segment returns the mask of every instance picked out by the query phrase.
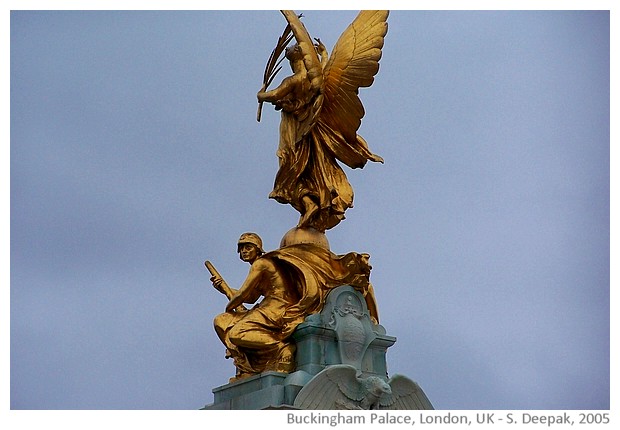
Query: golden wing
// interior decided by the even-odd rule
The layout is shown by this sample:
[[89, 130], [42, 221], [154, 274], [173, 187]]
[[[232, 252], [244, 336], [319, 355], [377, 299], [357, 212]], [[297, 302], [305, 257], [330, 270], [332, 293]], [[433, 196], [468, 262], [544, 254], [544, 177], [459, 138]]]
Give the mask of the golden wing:
[[[343, 33], [338, 40], [324, 69], [323, 93], [324, 97], [322, 109], [318, 122], [326, 132], [340, 134], [351, 148], [344, 148], [345, 153], [354, 152], [350, 154], [337, 155], [341, 160], [351, 167], [363, 167], [367, 159], [375, 161], [383, 161], [380, 157], [370, 153], [364, 140], [356, 134], [365, 112], [358, 95], [360, 87], [368, 87], [372, 84], [379, 69], [379, 61], [382, 55], [382, 49], [387, 31], [387, 23], [388, 11], [361, 11], [355, 19]], [[362, 153], [356, 156], [358, 152]]]

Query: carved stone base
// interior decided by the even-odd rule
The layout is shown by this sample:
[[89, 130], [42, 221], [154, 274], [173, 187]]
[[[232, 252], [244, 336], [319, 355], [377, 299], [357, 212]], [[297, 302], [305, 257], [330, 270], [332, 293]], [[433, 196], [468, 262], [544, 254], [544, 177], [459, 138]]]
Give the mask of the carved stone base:
[[294, 409], [292, 406], [295, 397], [301, 388], [290, 384], [286, 384], [285, 381], [289, 374], [269, 371], [221, 386], [213, 389], [214, 399], [214, 403], [201, 409], [208, 410], [248, 410], [271, 409]]
[[[360, 381], [364, 383], [379, 379], [387, 383], [394, 379], [388, 380], [386, 356], [387, 349], [396, 342], [396, 337], [387, 335], [382, 325], [372, 323], [364, 298], [361, 293], [349, 286], [341, 286], [331, 291], [327, 297], [324, 308], [320, 313], [309, 316], [296, 329], [292, 336], [297, 346], [295, 371], [291, 373], [267, 372], [230, 383], [213, 389], [214, 403], [202, 409], [219, 409], [249, 410], [266, 409], [299, 409], [293, 406], [298, 395], [303, 388], [309, 386], [304, 393], [316, 390], [312, 387], [324, 385], [317, 379], [325, 378], [326, 369], [333, 369], [332, 373], [337, 376], [352, 372], [351, 381]], [[421, 389], [416, 385], [420, 400], [411, 409], [431, 409], [431, 405]], [[312, 394], [304, 394], [304, 401], [296, 403], [304, 409], [311, 409], [313, 404]], [[341, 405], [352, 405], [356, 408], [364, 408], [366, 403], [337, 401]], [[381, 405], [380, 400], [372, 402], [368, 401], [367, 405]], [[330, 408], [325, 404], [320, 402], [321, 408]]]
[[365, 374], [383, 377], [387, 377], [386, 353], [388, 348], [396, 342], [396, 337], [387, 335], [385, 329], [380, 325], [372, 323], [363, 296], [350, 286], [342, 286], [331, 291], [327, 298], [324, 308], [320, 313], [307, 317], [303, 323], [299, 325], [293, 334], [297, 346], [296, 363], [296, 370], [305, 372], [312, 376], [317, 374], [328, 366], [338, 364], [346, 364], [351, 365]]

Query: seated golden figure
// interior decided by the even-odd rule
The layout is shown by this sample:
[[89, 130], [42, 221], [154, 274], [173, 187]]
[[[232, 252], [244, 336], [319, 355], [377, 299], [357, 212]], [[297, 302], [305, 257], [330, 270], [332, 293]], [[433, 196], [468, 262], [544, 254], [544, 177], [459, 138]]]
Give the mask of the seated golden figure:
[[[295, 347], [290, 338], [297, 325], [302, 322], [306, 316], [321, 311], [328, 291], [342, 285], [351, 285], [364, 295], [373, 319], [378, 320], [377, 308], [372, 287], [369, 282], [370, 268], [367, 254], [349, 253], [339, 256], [325, 248], [311, 243], [292, 244], [267, 253], [263, 251], [261, 238], [256, 233], [243, 233], [238, 242], [238, 251], [241, 259], [251, 264], [247, 278], [238, 290], [230, 288], [216, 270], [207, 262], [207, 266], [212, 273], [211, 281], [216, 289], [226, 295], [229, 300], [225, 312], [217, 316], [214, 321], [215, 332], [227, 349], [227, 358], [233, 358], [237, 373], [231, 381], [267, 371], [292, 372], [295, 366], [294, 357]], [[242, 305], [256, 303], [262, 296], [262, 300], [249, 309]]]

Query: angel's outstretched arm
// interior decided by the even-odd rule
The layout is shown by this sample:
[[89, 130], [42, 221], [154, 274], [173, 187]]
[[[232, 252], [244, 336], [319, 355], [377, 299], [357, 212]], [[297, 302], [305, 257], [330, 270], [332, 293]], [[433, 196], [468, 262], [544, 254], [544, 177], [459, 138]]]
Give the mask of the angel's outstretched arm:
[[260, 91], [256, 94], [259, 102], [268, 102], [273, 103], [278, 101], [282, 99], [294, 91], [296, 85], [299, 79], [296, 75], [294, 75], [284, 79], [280, 85], [276, 88], [272, 90], [266, 91]]

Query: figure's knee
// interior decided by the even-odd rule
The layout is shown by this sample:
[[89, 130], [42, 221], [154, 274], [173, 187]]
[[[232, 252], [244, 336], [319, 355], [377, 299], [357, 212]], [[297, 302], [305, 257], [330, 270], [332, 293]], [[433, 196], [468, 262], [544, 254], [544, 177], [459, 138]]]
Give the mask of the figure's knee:
[[228, 335], [230, 342], [239, 347], [248, 349], [261, 350], [271, 347], [274, 342], [272, 338], [264, 333], [255, 329], [254, 329], [246, 324], [241, 323], [232, 327], [228, 333]]
[[238, 346], [246, 346], [247, 342], [246, 340], [248, 333], [244, 328], [242, 324], [238, 324], [233, 326], [228, 333], [229, 341]]
[[217, 330], [217, 328], [221, 328], [226, 326], [227, 314], [223, 313], [225, 314], [220, 314], [215, 317], [213, 323], [214, 326]]
[[223, 313], [218, 315], [214, 318], [213, 325], [215, 330], [217, 334], [222, 334], [229, 330], [234, 324], [236, 319], [235, 316], [230, 313]]

